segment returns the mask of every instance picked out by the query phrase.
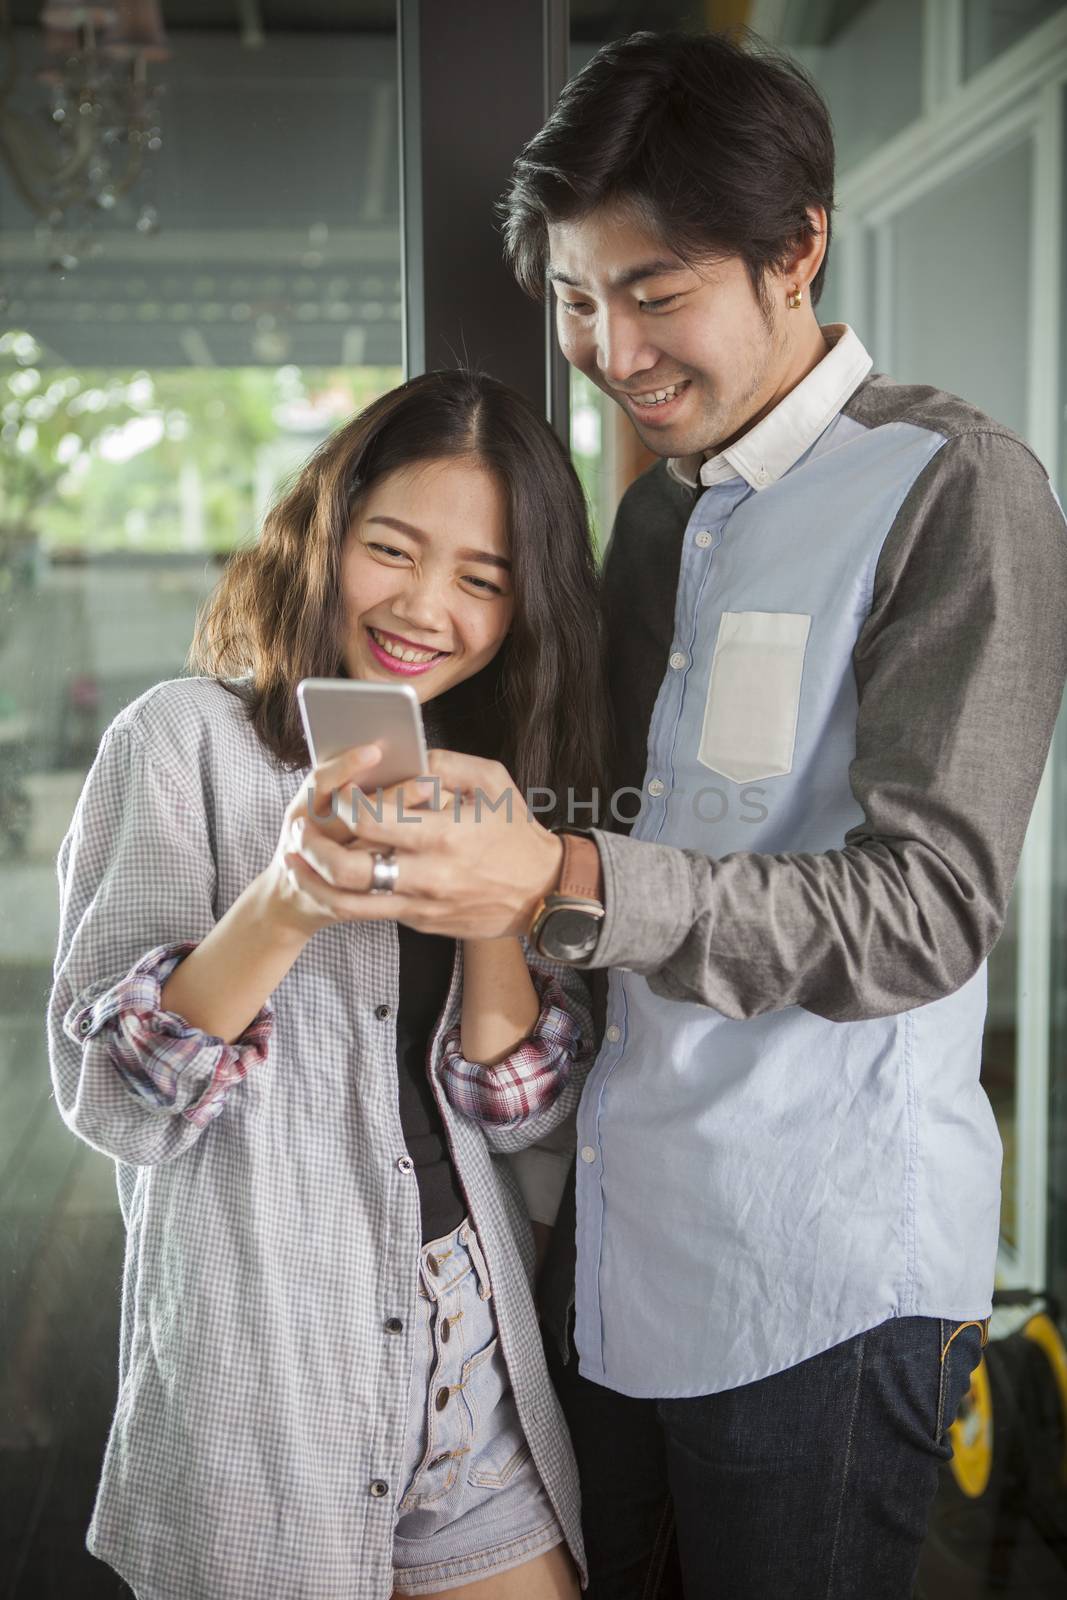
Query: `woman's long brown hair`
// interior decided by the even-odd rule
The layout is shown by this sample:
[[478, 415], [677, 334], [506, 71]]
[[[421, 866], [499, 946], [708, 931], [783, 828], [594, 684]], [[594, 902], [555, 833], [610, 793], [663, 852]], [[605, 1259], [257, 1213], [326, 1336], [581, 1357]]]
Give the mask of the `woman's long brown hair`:
[[[304, 767], [309, 760], [296, 703], [296, 686], [303, 677], [345, 676], [343, 649], [346, 626], [341, 580], [342, 555], [362, 496], [387, 475], [418, 462], [456, 458], [478, 461], [495, 474], [505, 492], [515, 608], [509, 636], [490, 665], [425, 707], [430, 742], [502, 760], [524, 794], [548, 788], [558, 800], [547, 820], [567, 820], [568, 790], [581, 800], [599, 789], [603, 807], [608, 735], [597, 576], [582, 489], [564, 449], [543, 418], [517, 393], [484, 374], [448, 369], [414, 378], [373, 403], [325, 441], [270, 512], [255, 545], [236, 551], [198, 620], [189, 660], [191, 669], [219, 677], [242, 696], [260, 741], [287, 767]], [[575, 820], [584, 826], [596, 819], [584, 811]]]

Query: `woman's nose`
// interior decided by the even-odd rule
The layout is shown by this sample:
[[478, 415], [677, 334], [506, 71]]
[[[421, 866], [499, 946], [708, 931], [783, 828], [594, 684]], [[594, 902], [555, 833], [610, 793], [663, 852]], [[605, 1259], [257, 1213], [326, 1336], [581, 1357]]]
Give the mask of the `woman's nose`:
[[396, 617], [426, 632], [443, 631], [447, 625], [447, 606], [443, 586], [430, 577], [416, 578], [394, 597], [391, 609]]

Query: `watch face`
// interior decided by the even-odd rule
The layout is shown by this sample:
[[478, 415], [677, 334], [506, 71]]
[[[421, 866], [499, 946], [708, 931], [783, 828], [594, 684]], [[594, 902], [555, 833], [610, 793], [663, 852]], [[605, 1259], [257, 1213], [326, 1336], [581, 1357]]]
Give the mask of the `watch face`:
[[539, 943], [543, 953], [550, 958], [566, 962], [578, 961], [589, 955], [596, 945], [600, 929], [600, 919], [581, 909], [564, 907], [549, 912], [542, 926]]

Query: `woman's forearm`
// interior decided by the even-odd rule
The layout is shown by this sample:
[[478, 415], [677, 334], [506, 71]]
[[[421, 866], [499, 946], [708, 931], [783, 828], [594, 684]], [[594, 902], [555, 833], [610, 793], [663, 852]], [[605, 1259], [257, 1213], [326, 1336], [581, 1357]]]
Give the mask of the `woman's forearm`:
[[191, 1027], [230, 1043], [241, 1036], [288, 972], [306, 944], [309, 934], [280, 923], [272, 913], [265, 876], [254, 880], [194, 950], [176, 968], [162, 990], [162, 1006], [182, 1017]]
[[491, 1065], [505, 1058], [534, 1028], [541, 1009], [519, 940], [512, 936], [496, 939], [464, 940], [464, 979], [461, 1025], [461, 1048], [466, 1061]]

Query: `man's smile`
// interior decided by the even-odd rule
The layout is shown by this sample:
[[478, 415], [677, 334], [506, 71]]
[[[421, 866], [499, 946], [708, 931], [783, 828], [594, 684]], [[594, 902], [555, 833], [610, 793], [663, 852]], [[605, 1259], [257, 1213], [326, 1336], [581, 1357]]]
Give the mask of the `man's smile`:
[[611, 391], [623, 401], [626, 407], [635, 418], [657, 424], [671, 420], [684, 403], [685, 397], [691, 386], [691, 380], [681, 380], [670, 385], [633, 394], [616, 389]]

